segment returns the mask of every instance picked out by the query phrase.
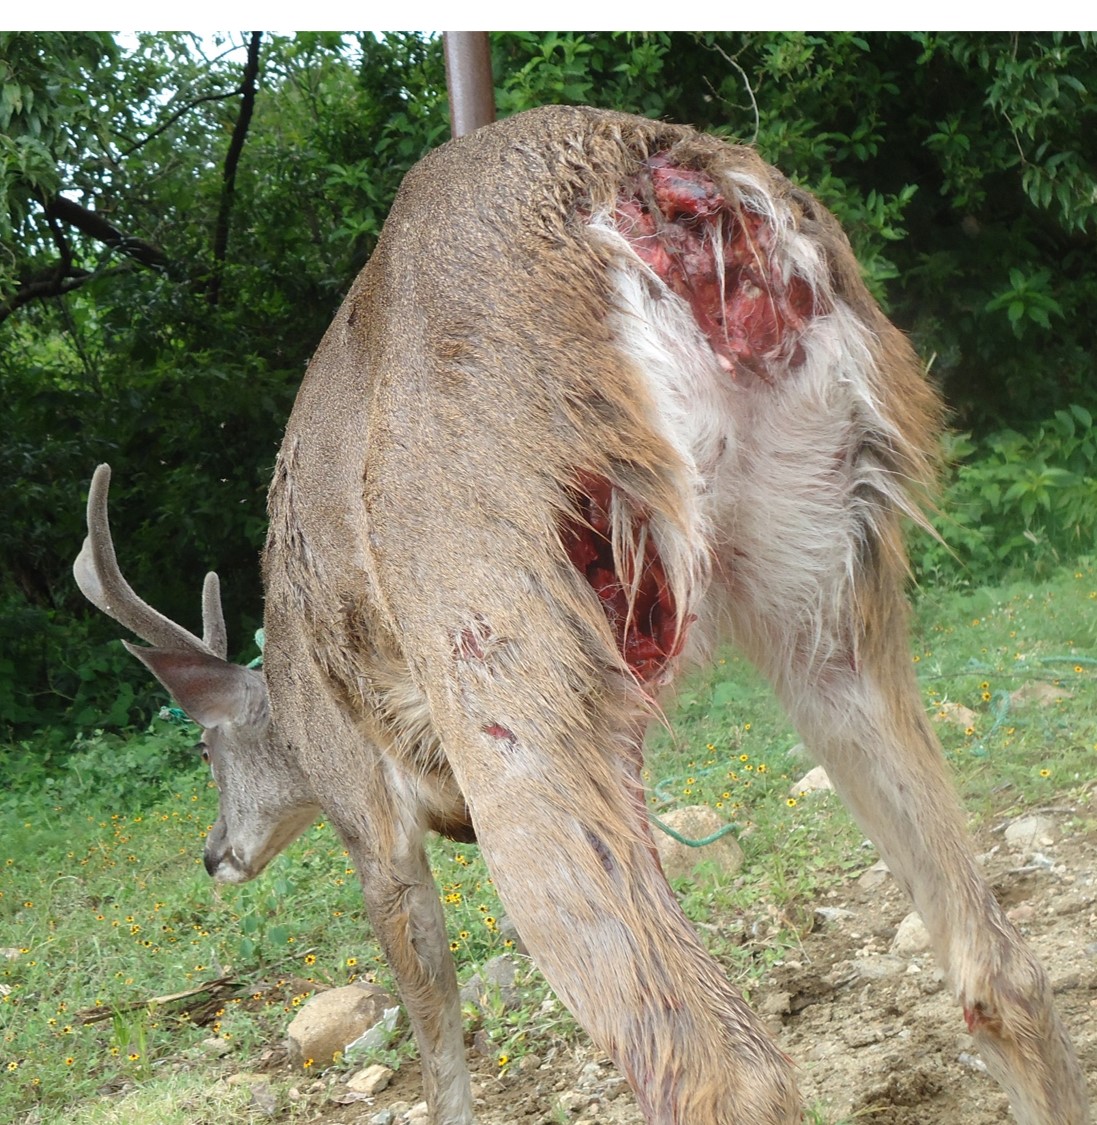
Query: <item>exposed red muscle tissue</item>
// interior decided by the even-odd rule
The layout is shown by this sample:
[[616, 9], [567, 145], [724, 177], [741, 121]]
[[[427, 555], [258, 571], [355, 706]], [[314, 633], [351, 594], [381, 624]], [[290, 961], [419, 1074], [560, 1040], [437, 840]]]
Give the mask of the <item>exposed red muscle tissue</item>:
[[727, 200], [706, 172], [677, 165], [665, 153], [652, 156], [617, 199], [615, 225], [640, 257], [675, 294], [687, 301], [721, 366], [733, 376], [745, 369], [769, 382], [768, 366], [779, 361], [795, 367], [804, 361], [798, 337], [815, 310], [815, 299], [809, 284], [794, 274], [784, 279], [771, 253], [774, 236], [766, 217]]
[[[608, 480], [584, 472], [580, 477], [575, 495], [575, 513], [561, 520], [561, 536], [570, 560], [596, 593], [616, 638], [618, 650], [631, 670], [641, 682], [650, 682], [657, 677], [680, 646], [674, 601], [666, 580], [665, 570], [650, 536], [646, 540], [638, 578], [617, 573], [613, 556], [609, 515], [612, 487]], [[630, 606], [629, 592], [635, 581], [635, 592]]]

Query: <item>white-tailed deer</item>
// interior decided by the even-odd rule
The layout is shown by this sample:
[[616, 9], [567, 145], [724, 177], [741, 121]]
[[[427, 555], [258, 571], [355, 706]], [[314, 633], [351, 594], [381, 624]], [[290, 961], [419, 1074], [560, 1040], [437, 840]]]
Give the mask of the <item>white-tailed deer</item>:
[[661, 1125], [784, 1125], [801, 1120], [792, 1067], [698, 941], [665, 880], [652, 843], [640, 776], [643, 738], [659, 688], [724, 634], [765, 671], [809, 746], [922, 915], [979, 1050], [1024, 1125], [1078, 1125], [1089, 1120], [1084, 1082], [1043, 972], [979, 874], [911, 669], [901, 528], [932, 483], [939, 406], [909, 345], [867, 294], [845, 236], [827, 210], [749, 151], [674, 125], [589, 109], [551, 107], [524, 113], [437, 148], [408, 173], [376, 249], [318, 349], [295, 402], [269, 494], [264, 673], [229, 665], [215, 579], [207, 579], [202, 641], [138, 600], [118, 570], [107, 524], [107, 466], [96, 471], [88, 504], [89, 535], [74, 572], [95, 605], [155, 647], [131, 650], [200, 724], [221, 801], [204, 860], [215, 879], [250, 880], [323, 810], [352, 852], [373, 928], [394, 970], [419, 1046], [428, 1102], [438, 1125], [473, 1122], [454, 972], [423, 840], [429, 830], [478, 841], [510, 917], [555, 991], [628, 1078], [647, 1121]]

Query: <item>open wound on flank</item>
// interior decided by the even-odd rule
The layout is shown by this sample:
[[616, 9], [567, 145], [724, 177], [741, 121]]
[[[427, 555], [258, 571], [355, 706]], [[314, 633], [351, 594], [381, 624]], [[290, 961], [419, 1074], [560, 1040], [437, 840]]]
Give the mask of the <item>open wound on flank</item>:
[[574, 493], [574, 513], [561, 518], [561, 537], [571, 562], [596, 593], [615, 636], [618, 650], [639, 681], [646, 683], [656, 680], [681, 647], [676, 607], [656, 545], [643, 517], [632, 516], [629, 534], [637, 549], [627, 558], [627, 547], [615, 555], [611, 516], [614, 489], [610, 482], [591, 473], [579, 472]]
[[668, 153], [659, 153], [646, 160], [640, 172], [628, 180], [617, 198], [614, 223], [641, 259], [675, 293], [688, 303], [698, 326], [708, 340], [721, 367], [734, 377], [746, 370], [768, 382], [770, 365], [776, 362], [795, 367], [805, 358], [799, 340], [808, 319], [818, 311], [811, 286], [796, 274], [785, 278], [774, 254], [776, 235], [767, 217], [725, 197], [707, 172], [676, 164]]

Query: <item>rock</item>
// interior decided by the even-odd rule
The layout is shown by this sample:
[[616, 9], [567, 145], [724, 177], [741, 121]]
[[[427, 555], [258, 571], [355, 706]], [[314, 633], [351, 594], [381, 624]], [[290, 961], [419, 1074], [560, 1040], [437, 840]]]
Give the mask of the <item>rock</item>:
[[251, 1085], [249, 1107], [267, 1117], [274, 1117], [277, 1110], [277, 1100], [273, 1090], [269, 1083], [264, 1080]]
[[884, 860], [879, 860], [860, 875], [857, 881], [859, 887], [863, 890], [875, 890], [882, 886], [890, 877], [890, 872]]
[[504, 954], [492, 958], [467, 980], [460, 990], [461, 1003], [475, 1003], [484, 1011], [495, 1006], [496, 997], [504, 1011], [514, 1011], [522, 1006], [523, 996], [516, 983], [517, 973], [517, 962], [513, 956]]
[[825, 769], [821, 766], [816, 766], [805, 774], [800, 780], [792, 785], [789, 790], [789, 797], [796, 798], [817, 792], [832, 791], [833, 786]]
[[430, 1118], [427, 1103], [425, 1101], [417, 1103], [411, 1107], [406, 1116], [406, 1121], [407, 1125], [430, 1125]]
[[763, 1016], [780, 1017], [791, 1013], [791, 994], [781, 990], [780, 992], [767, 992], [757, 1006], [758, 1013]]
[[221, 1081], [227, 1086], [249, 1085], [255, 1085], [266, 1081], [263, 1075], [250, 1072], [238, 1072], [233, 1074], [225, 1076]]
[[890, 977], [902, 975], [906, 969], [906, 963], [898, 957], [888, 954], [882, 954], [853, 959], [851, 963], [854, 976], [863, 981], [874, 981], [886, 979]]
[[756, 1006], [757, 1014], [763, 1021], [772, 1034], [777, 1035], [784, 1024], [785, 1018], [791, 1011], [791, 994], [785, 991], [766, 992], [760, 999]]
[[590, 1106], [593, 1100], [592, 1096], [588, 1093], [576, 1090], [572, 1090], [561, 1095], [556, 1104], [556, 1110], [567, 1116], [577, 1115]]
[[394, 1073], [391, 1068], [378, 1064], [374, 1064], [356, 1073], [347, 1080], [346, 1085], [352, 1092], [368, 1095], [374, 1095], [384, 1090], [390, 1083]]
[[927, 951], [930, 947], [930, 938], [923, 921], [918, 913], [912, 911], [903, 918], [891, 943], [890, 951], [899, 956], [912, 956]]
[[955, 702], [943, 702], [933, 716], [936, 721], [945, 721], [965, 729], [975, 727], [978, 717], [976, 713], [963, 705]]
[[977, 1056], [965, 1051], [960, 1051], [957, 1061], [966, 1068], [977, 1073], [987, 1074], [988, 1072], [985, 1062]]
[[1049, 818], [1040, 816], [1026, 816], [1016, 820], [1006, 827], [1004, 835], [1007, 845], [1013, 850], [1029, 855], [1044, 847], [1054, 843], [1054, 823]]
[[397, 1006], [397, 1001], [388, 993], [363, 981], [348, 986], [332, 989], [315, 995], [304, 1004], [287, 1029], [287, 1051], [290, 1065], [301, 1068], [310, 1058], [314, 1067], [321, 1069], [331, 1064], [336, 1055], [384, 1020], [386, 1010]]
[[396, 1115], [392, 1108], [385, 1108], [372, 1115], [368, 1120], [368, 1125], [394, 1125], [396, 1119]]
[[839, 907], [816, 906], [813, 913], [818, 922], [823, 925], [830, 925], [841, 922], [854, 917], [854, 912], [850, 909]]
[[813, 760], [811, 754], [803, 742], [798, 742], [789, 748], [786, 753], [787, 758], [792, 762], [801, 762], [804, 766], [808, 766]]
[[497, 923], [498, 932], [504, 941], [509, 940], [513, 943], [514, 952], [528, 956], [528, 949], [523, 941], [509, 916], [504, 913], [498, 918]]
[[946, 983], [943, 970], [936, 968], [931, 972], [921, 974], [917, 980], [917, 988], [925, 996], [934, 995], [944, 989]]
[[[721, 875], [732, 875], [743, 865], [743, 853], [738, 843], [730, 833], [702, 847], [692, 847], [680, 843], [655, 825], [654, 836], [662, 866], [668, 879], [694, 878], [699, 864], [712, 864]], [[706, 806], [690, 806], [672, 811], [661, 817], [662, 822], [684, 837], [692, 840], [703, 839], [729, 826], [713, 809]]]
[[401, 1010], [395, 1006], [385, 1009], [381, 1019], [355, 1040], [347, 1044], [344, 1050], [344, 1058], [357, 1054], [368, 1054], [382, 1050], [389, 1046], [399, 1027]]
[[1007, 911], [1007, 917], [1013, 922], [1018, 925], [1032, 922], [1036, 917], [1037, 913], [1034, 907], [1027, 903], [1022, 903]]
[[1028, 703], [1034, 703], [1039, 706], [1046, 707], [1065, 699], [1072, 698], [1072, 693], [1060, 687], [1041, 681], [1030, 681], [1010, 694], [1010, 701], [1012, 706], [1022, 706]]
[[879, 1029], [865, 1024], [860, 1025], [851, 1025], [841, 1030], [841, 1038], [849, 1048], [858, 1048], [868, 1046], [882, 1041], [884, 1037]]
[[214, 1036], [201, 1040], [199, 1045], [203, 1051], [216, 1057], [220, 1057], [229, 1053], [232, 1049], [232, 1044], [228, 1041], [219, 1037]]
[[263, 1075], [250, 1072], [239, 1072], [224, 1077], [219, 1081], [228, 1087], [245, 1086], [249, 1087], [249, 1105], [255, 1111], [267, 1117], [275, 1117], [277, 1109], [277, 1098], [268, 1080]]

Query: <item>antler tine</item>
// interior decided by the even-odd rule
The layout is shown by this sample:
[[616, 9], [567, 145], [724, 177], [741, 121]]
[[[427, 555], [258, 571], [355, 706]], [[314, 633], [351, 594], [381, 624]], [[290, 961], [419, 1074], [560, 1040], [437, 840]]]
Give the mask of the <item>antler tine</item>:
[[[151, 607], [137, 596], [120, 572], [110, 532], [107, 510], [110, 470], [109, 464], [102, 464], [97, 467], [89, 489], [87, 513], [88, 534], [73, 567], [74, 577], [81, 591], [95, 606], [154, 647], [178, 650], [197, 650], [217, 656], [210, 643], [201, 640]], [[219, 628], [224, 632], [223, 617]], [[217, 636], [215, 629], [212, 633], [214, 641]]]
[[228, 643], [220, 592], [220, 586], [217, 574], [211, 571], [206, 575], [203, 586], [203, 641], [213, 653], [223, 659], [227, 659]]

